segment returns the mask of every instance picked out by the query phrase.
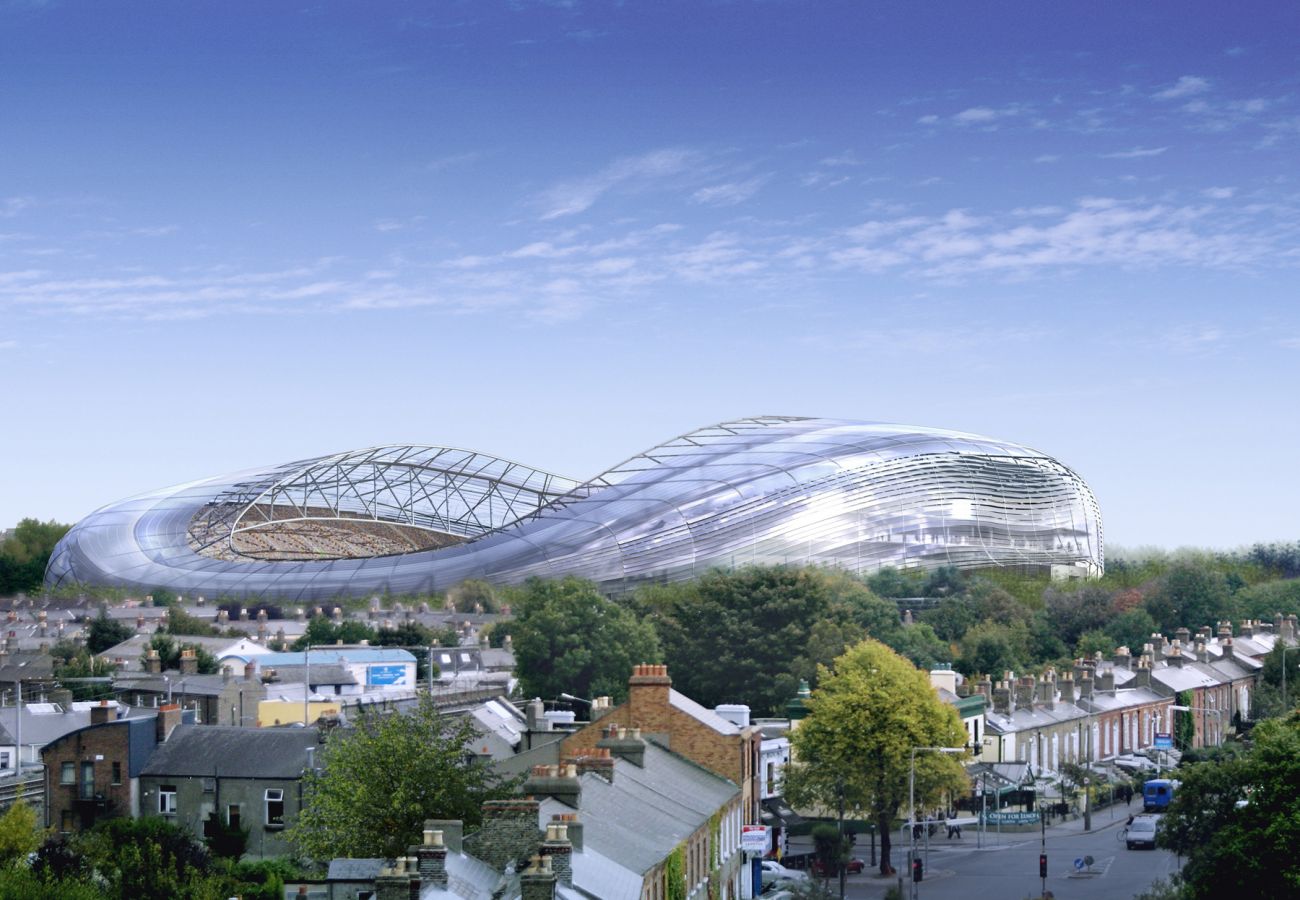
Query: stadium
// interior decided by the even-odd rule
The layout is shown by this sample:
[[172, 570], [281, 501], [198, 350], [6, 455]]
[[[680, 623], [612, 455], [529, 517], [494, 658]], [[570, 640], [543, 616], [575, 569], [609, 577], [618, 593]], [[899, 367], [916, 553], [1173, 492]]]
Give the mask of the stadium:
[[646, 582], [683, 581], [712, 569], [761, 564], [829, 565], [866, 575], [881, 568], [1012, 567], [1064, 576], [1098, 576], [1104, 565], [1100, 511], [1090, 488], [1073, 470], [1037, 451], [1000, 440], [933, 428], [827, 419], [771, 416], [726, 422], [678, 436], [583, 482], [473, 451], [431, 446], [388, 446], [352, 451], [180, 485], [109, 504], [77, 523], [55, 549], [46, 572], [46, 587], [93, 585], [227, 597], [308, 601], [379, 593], [412, 594], [445, 590], [471, 578], [512, 585], [533, 577], [579, 576], [613, 594]]

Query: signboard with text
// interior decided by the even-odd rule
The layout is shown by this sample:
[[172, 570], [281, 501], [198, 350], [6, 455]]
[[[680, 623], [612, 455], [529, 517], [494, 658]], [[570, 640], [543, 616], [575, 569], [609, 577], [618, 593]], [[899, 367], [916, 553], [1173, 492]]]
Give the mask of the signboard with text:
[[986, 825], [995, 825], [999, 824], [1010, 826], [1039, 824], [1039, 815], [1036, 811], [1026, 812], [1014, 812], [1002, 811], [1000, 812], [989, 812], [984, 815]]
[[1173, 739], [1171, 733], [1155, 733], [1154, 749], [1173, 749]]
[[373, 686], [401, 686], [407, 684], [407, 666], [403, 664], [379, 664], [369, 666], [367, 671], [368, 683]]
[[742, 851], [764, 854], [768, 849], [768, 827], [761, 825], [743, 825], [741, 835], [741, 847]]

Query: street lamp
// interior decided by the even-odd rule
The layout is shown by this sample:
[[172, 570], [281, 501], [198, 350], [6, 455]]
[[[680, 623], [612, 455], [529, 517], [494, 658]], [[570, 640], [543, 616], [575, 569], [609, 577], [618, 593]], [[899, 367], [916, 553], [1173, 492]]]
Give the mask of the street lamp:
[[1282, 686], [1283, 716], [1289, 711], [1288, 703], [1286, 657], [1287, 653], [1293, 650], [1300, 649], [1300, 647], [1287, 647], [1283, 644], [1282, 651]]
[[966, 752], [965, 748], [923, 746], [911, 748], [910, 755], [909, 790], [909, 808], [910, 846], [908, 864], [908, 873], [911, 886], [909, 896], [914, 900], [918, 896], [915, 877], [913, 870], [916, 859], [916, 827], [915, 804], [915, 760], [917, 752], [935, 752], [951, 754], [962, 754]]

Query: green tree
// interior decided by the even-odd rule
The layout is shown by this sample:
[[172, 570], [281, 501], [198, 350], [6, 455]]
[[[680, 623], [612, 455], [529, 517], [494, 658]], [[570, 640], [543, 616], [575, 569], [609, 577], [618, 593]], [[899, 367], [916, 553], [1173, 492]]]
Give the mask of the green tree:
[[496, 613], [500, 608], [501, 604], [495, 588], [485, 580], [469, 579], [452, 588], [446, 595], [454, 610], [461, 613]]
[[199, 636], [214, 636], [218, 634], [218, 630], [206, 622], [190, 614], [177, 604], [168, 609], [167, 615], [166, 632], [172, 635]]
[[93, 654], [98, 654], [131, 638], [134, 634], [133, 629], [125, 623], [108, 617], [106, 609], [102, 606], [97, 616], [89, 622], [87, 629], [86, 644], [87, 649]]
[[33, 853], [41, 846], [42, 836], [35, 809], [19, 797], [0, 818], [0, 866], [7, 866], [19, 860], [25, 860], [28, 855]]
[[[1175, 746], [1181, 750], [1187, 750], [1193, 748], [1195, 737], [1195, 720], [1193, 712], [1189, 710], [1175, 710], [1175, 716], [1173, 738]], [[1189, 690], [1176, 694], [1176, 705], [1188, 707], [1193, 706], [1193, 695]]]
[[1088, 585], [1075, 590], [1049, 588], [1043, 595], [1046, 610], [1061, 640], [1068, 646], [1075, 646], [1085, 632], [1102, 629], [1111, 618], [1114, 598], [1113, 592], [1097, 585]]
[[896, 636], [885, 641], [887, 645], [921, 669], [930, 670], [941, 664], [952, 664], [954, 656], [951, 646], [939, 638], [935, 632], [929, 625], [922, 622], [900, 629]]
[[219, 667], [216, 657], [211, 653], [195, 643], [175, 640], [171, 635], [161, 631], [154, 634], [146, 645], [141, 656], [142, 663], [147, 660], [150, 650], [157, 650], [164, 671], [179, 668], [181, 654], [185, 649], [193, 650], [196, 655], [198, 674], [217, 674]]
[[585, 698], [607, 695], [619, 701], [626, 696], [626, 682], [635, 664], [660, 661], [661, 651], [654, 627], [631, 611], [603, 597], [593, 583], [572, 577], [561, 580], [530, 579], [518, 594], [511, 637], [524, 695], [553, 698], [564, 692]]
[[92, 871], [102, 880], [106, 896], [126, 898], [166, 898], [195, 896], [196, 882], [202, 882], [211, 871], [211, 859], [206, 849], [186, 828], [176, 826], [158, 817], [148, 817], [143, 819], [117, 818], [101, 821], [92, 830], [73, 838], [71, 849], [84, 858]]
[[71, 527], [53, 521], [43, 522], [30, 518], [21, 520], [10, 537], [0, 542], [0, 596], [8, 596], [21, 592], [34, 592], [41, 589], [47, 564], [55, 546]]
[[925, 575], [918, 569], [901, 570], [891, 567], [884, 567], [867, 578], [867, 586], [876, 595], [883, 598], [901, 598], [922, 596], [922, 587]]
[[1270, 620], [1278, 613], [1285, 615], [1300, 615], [1300, 578], [1292, 578], [1287, 580], [1271, 581], [1253, 585], [1245, 588], [1236, 596], [1240, 615], [1249, 618]]
[[57, 643], [51, 649], [51, 655], [54, 661], [52, 676], [73, 692], [74, 700], [87, 700], [102, 699], [112, 695], [112, 684], [88, 682], [74, 680], [95, 677], [110, 677], [116, 670], [117, 666], [108, 660], [91, 655], [88, 649], [65, 640]]
[[1194, 631], [1205, 624], [1213, 626], [1220, 620], [1237, 618], [1236, 604], [1223, 574], [1197, 562], [1183, 562], [1172, 567], [1159, 584], [1144, 600], [1144, 606], [1164, 631], [1171, 632], [1184, 626]]
[[304, 633], [290, 646], [293, 651], [300, 652], [311, 646], [333, 645], [341, 641], [344, 644], [358, 644], [362, 641], [376, 642], [378, 638], [377, 632], [364, 623], [349, 619], [336, 623], [326, 616], [315, 616], [308, 623]]
[[[837, 641], [854, 639], [863, 632], [879, 631], [882, 639], [898, 638], [902, 631], [895, 611], [860, 582], [819, 568], [776, 567], [748, 567], [734, 572], [712, 571], [696, 581], [643, 591], [636, 601], [653, 616], [670, 670], [680, 691], [709, 707], [726, 702], [747, 704], [761, 715], [781, 707], [790, 697], [793, 673], [822, 657], [822, 650], [814, 645], [814, 631]], [[834, 622], [835, 628], [819, 627], [818, 623]]]
[[1029, 663], [1028, 633], [1023, 624], [1016, 627], [985, 621], [970, 629], [961, 641], [961, 651], [954, 665], [957, 670], [967, 675], [987, 673], [996, 675], [1006, 670], [1022, 670]]
[[[847, 651], [822, 678], [808, 702], [809, 712], [791, 736], [794, 762], [788, 767], [784, 784], [785, 796], [797, 806], [834, 807], [842, 787], [847, 806], [871, 816], [881, 837], [880, 873], [892, 874], [890, 837], [895, 816], [907, 800], [913, 747], [962, 747], [967, 735], [955, 710], [942, 702], [924, 674], [882, 643], [869, 639]], [[937, 803], [944, 792], [963, 793], [970, 787], [963, 768], [952, 755], [927, 752], [915, 754], [916, 800], [919, 809]]]
[[351, 730], [330, 738], [320, 757], [321, 768], [304, 776], [304, 808], [286, 834], [303, 857], [323, 861], [339, 856], [362, 858], [403, 856], [407, 847], [418, 842], [426, 818], [462, 819], [470, 827], [479, 823], [482, 802], [507, 796], [513, 786], [499, 781], [491, 768], [470, 757], [465, 749], [478, 738], [470, 719], [442, 717], [426, 695], [411, 714], [387, 714], [364, 710]]
[[1107, 623], [1104, 628], [1114, 641], [1116, 646], [1128, 646], [1135, 656], [1140, 654], [1144, 645], [1158, 628], [1157, 623], [1145, 609], [1137, 608], [1122, 612]]
[[1116, 648], [1114, 640], [1107, 632], [1097, 629], [1093, 629], [1085, 632], [1080, 635], [1074, 648], [1075, 657], [1093, 657], [1095, 653], [1100, 652], [1105, 656], [1109, 656]]
[[1294, 850], [1300, 843], [1300, 755], [1300, 717], [1262, 721], [1253, 731], [1253, 747], [1240, 757], [1186, 766], [1179, 771], [1181, 784], [1158, 833], [1158, 843], [1187, 857], [1183, 872], [1183, 896], [1191, 900], [1227, 897], [1283, 897], [1300, 895], [1300, 858]]

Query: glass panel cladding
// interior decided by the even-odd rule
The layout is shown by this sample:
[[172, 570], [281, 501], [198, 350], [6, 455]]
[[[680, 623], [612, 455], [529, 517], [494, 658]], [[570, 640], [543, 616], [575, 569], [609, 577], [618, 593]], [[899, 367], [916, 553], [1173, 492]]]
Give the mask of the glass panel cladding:
[[50, 585], [84, 582], [147, 590], [156, 587], [219, 596], [316, 600], [339, 596], [443, 590], [471, 577], [513, 584], [532, 576], [577, 575], [618, 591], [646, 580], [681, 580], [715, 568], [754, 564], [826, 564], [865, 574], [883, 567], [1030, 567], [1098, 575], [1104, 563], [1100, 511], [1086, 483], [1068, 467], [1038, 451], [995, 439], [934, 428], [822, 419], [763, 417], [722, 423], [676, 437], [583, 482], [472, 451], [428, 446], [386, 446], [342, 453], [165, 489], [104, 507], [77, 524], [56, 548], [45, 577]]

